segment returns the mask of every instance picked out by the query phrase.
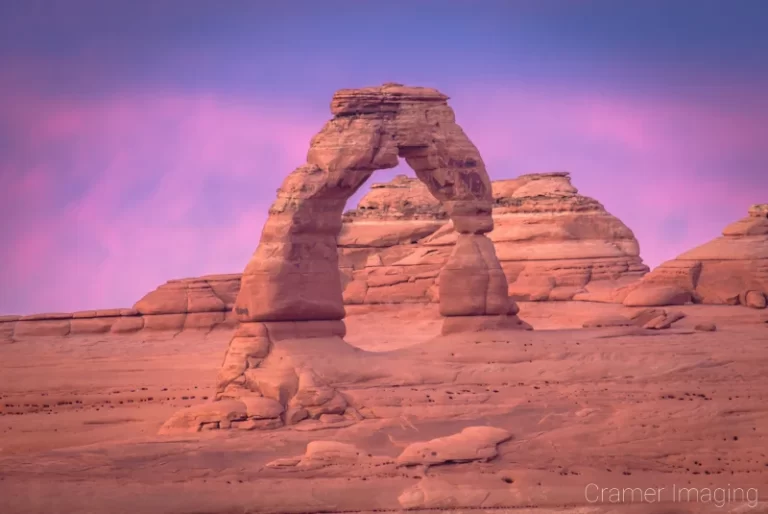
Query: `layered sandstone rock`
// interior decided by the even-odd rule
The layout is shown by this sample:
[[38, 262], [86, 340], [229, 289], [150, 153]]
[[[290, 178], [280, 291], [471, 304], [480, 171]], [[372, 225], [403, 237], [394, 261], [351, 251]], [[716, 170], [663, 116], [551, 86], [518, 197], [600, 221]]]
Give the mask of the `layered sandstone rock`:
[[195, 278], [171, 280], [143, 297], [130, 309], [91, 310], [72, 313], [47, 313], [24, 316], [0, 316], [0, 341], [11, 341], [34, 337], [65, 337], [71, 335], [110, 333], [132, 333], [140, 330], [153, 331], [170, 331], [197, 330], [208, 331], [218, 327], [228, 328], [234, 326], [236, 322], [232, 309], [240, 286], [240, 274], [212, 275]]
[[47, 313], [24, 316], [0, 316], [0, 341], [8, 342], [40, 337], [61, 337], [111, 333], [120, 334], [137, 332], [141, 330], [152, 331], [167, 331], [180, 332], [184, 330], [199, 330], [208, 331], [218, 327], [230, 327], [234, 325], [234, 317], [230, 313], [220, 312], [173, 313], [163, 314], [142, 314], [134, 309], [108, 309], [84, 311], [69, 313]]
[[195, 278], [170, 280], [155, 290], [147, 294], [134, 305], [134, 309], [141, 314], [157, 315], [162, 314], [178, 314], [231, 311], [240, 287], [240, 274], [230, 274], [228, 275], [209, 275]]
[[421, 244], [424, 239], [451, 223], [447, 214], [440, 204], [420, 180], [401, 175], [389, 183], [373, 184], [371, 191], [362, 198], [356, 209], [345, 212], [338, 240], [339, 262], [342, 274], [344, 301], [349, 304], [405, 303], [438, 301], [438, 288], [436, 278], [447, 261], [453, 248], [427, 249]]
[[[234, 309], [240, 325], [231, 341], [218, 377], [217, 400], [236, 401], [260, 395], [278, 402], [286, 410], [281, 423], [302, 422], [306, 419], [322, 422], [354, 422], [360, 416], [335, 389], [331, 377], [316, 374], [313, 367], [322, 365], [323, 357], [316, 362], [299, 361], [297, 355], [324, 341], [338, 340], [345, 335], [343, 291], [337, 240], [340, 236], [349, 249], [387, 248], [404, 237], [415, 242], [439, 229], [448, 217], [458, 236], [442, 268], [438, 291], [441, 313], [448, 318], [485, 320], [485, 324], [457, 322], [447, 328], [447, 332], [527, 327], [517, 317], [517, 307], [508, 297], [506, 279], [487, 233], [493, 230], [491, 184], [479, 153], [456, 123], [446, 96], [433, 89], [407, 87], [397, 84], [386, 84], [380, 87], [337, 91], [330, 108], [334, 116], [312, 140], [305, 163], [289, 174], [280, 188], [263, 229], [259, 244], [243, 274]], [[433, 209], [411, 206], [414, 200], [420, 204], [426, 194], [406, 192], [388, 215], [406, 224], [393, 237], [385, 221], [369, 219], [368, 230], [342, 232], [342, 213], [347, 201], [376, 170], [396, 167], [399, 157], [405, 158], [435, 200]], [[229, 428], [234, 418], [243, 419], [243, 409], [235, 402], [230, 409], [196, 412], [190, 417], [181, 414], [170, 420], [166, 430], [201, 429], [202, 425]], [[374, 191], [367, 205], [376, 205], [378, 192]], [[366, 224], [364, 213], [357, 220]], [[352, 346], [341, 346], [356, 354]], [[458, 280], [468, 287], [457, 288]]]
[[643, 278], [641, 282], [625, 290], [624, 305], [675, 305], [690, 302], [710, 304], [744, 305], [755, 308], [765, 308], [768, 289], [768, 204], [751, 206], [746, 217], [727, 226], [722, 236], [682, 254], [675, 259], [662, 264]]
[[[649, 270], [639, 257], [639, 245], [631, 230], [615, 217], [609, 214], [599, 202], [579, 194], [566, 172], [523, 175], [515, 179], [492, 182], [494, 231], [488, 233], [509, 286], [509, 297], [521, 300], [594, 300], [601, 285], [612, 291], [618, 284], [634, 282]], [[340, 260], [345, 279], [344, 300], [348, 303], [372, 303], [435, 302], [439, 300], [437, 276], [448, 261], [459, 236], [437, 203], [431, 200], [425, 186], [418, 180], [401, 176], [388, 184], [379, 184], [362, 199], [356, 210], [346, 213], [339, 241]], [[370, 230], [370, 234], [389, 233], [392, 237], [363, 237]], [[432, 227], [432, 232], [417, 239], [417, 231], [427, 232]], [[458, 287], [466, 282], [454, 282], [451, 287]]]

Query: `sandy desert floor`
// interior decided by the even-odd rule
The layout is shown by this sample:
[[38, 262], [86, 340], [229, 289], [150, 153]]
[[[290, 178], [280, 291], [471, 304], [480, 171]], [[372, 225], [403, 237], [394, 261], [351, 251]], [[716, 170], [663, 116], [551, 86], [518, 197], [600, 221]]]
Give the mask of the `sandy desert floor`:
[[[414, 367], [413, 379], [381, 384], [375, 388], [349, 384], [340, 388], [368, 418], [350, 426], [296, 425], [272, 431], [214, 431], [175, 436], [157, 436], [160, 425], [178, 409], [208, 401], [232, 331], [165, 333], [33, 339], [0, 345], [0, 513], [185, 513], [434, 512], [715, 512], [768, 512], [768, 312], [736, 307], [680, 306], [688, 316], [667, 330], [653, 331], [631, 328], [580, 329], [583, 321], [600, 315], [633, 312], [617, 304], [521, 303], [521, 318], [534, 325], [534, 332], [499, 332], [438, 338], [441, 323], [435, 307], [348, 308], [346, 341], [385, 360]], [[458, 459], [429, 466], [402, 466], [395, 460], [409, 444], [455, 434], [476, 425], [506, 429], [513, 437], [495, 447], [499, 455], [489, 460]], [[358, 450], [351, 458], [342, 452], [314, 460], [306, 445], [314, 440], [349, 443]], [[656, 496], [616, 496], [613, 489], [662, 489]], [[303, 466], [267, 466], [279, 458], [305, 456]], [[705, 320], [718, 324], [717, 332], [696, 332], [692, 327]]]

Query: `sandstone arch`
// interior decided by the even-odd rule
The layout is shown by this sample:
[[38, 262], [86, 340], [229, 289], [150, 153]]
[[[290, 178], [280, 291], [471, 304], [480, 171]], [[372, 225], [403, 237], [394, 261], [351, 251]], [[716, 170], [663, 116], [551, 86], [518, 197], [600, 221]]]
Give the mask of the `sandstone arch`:
[[350, 422], [360, 418], [356, 409], [336, 388], [340, 382], [363, 382], [374, 377], [404, 374], [404, 383], [430, 370], [408, 370], [345, 344], [344, 308], [336, 242], [346, 201], [376, 170], [395, 167], [402, 156], [448, 213], [459, 236], [456, 245], [440, 274], [440, 311], [445, 317], [442, 333], [507, 328], [524, 329], [531, 328], [517, 318], [517, 305], [508, 299], [507, 282], [490, 240], [484, 235], [493, 229], [491, 185], [479, 152], [456, 123], [446, 96], [433, 89], [387, 84], [380, 87], [337, 91], [331, 103], [332, 118], [312, 140], [306, 163], [292, 172], [283, 183], [272, 205], [258, 247], [244, 271], [234, 310], [240, 324], [232, 338], [217, 379], [217, 404], [179, 412], [164, 425], [162, 431], [199, 430], [203, 427], [225, 428], [244, 423], [250, 428], [272, 428], [326, 415], [343, 416]]
[[259, 246], [244, 271], [235, 309], [239, 322], [341, 320], [345, 316], [339, 277], [336, 238], [341, 228], [341, 215], [347, 201], [376, 170], [396, 167], [399, 157], [404, 158], [433, 195], [442, 203], [460, 236], [453, 256], [446, 265], [440, 285], [441, 313], [446, 316], [499, 316], [517, 308], [507, 299], [507, 283], [491, 242], [483, 235], [493, 229], [491, 184], [478, 151], [455, 121], [454, 113], [447, 103], [448, 97], [433, 89], [408, 87], [396, 84], [386, 84], [382, 87], [337, 91], [331, 103], [332, 118], [312, 140], [306, 163], [291, 173], [282, 184], [263, 230]]

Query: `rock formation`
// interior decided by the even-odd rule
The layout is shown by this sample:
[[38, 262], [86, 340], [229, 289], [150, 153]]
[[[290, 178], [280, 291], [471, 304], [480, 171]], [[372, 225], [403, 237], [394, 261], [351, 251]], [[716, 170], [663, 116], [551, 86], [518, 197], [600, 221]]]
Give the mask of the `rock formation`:
[[171, 280], [146, 295], [135, 304], [133, 308], [142, 315], [204, 313], [220, 312], [224, 313], [232, 310], [238, 292], [240, 288], [240, 274], [231, 274], [229, 275], [210, 275], [197, 278]]
[[[610, 288], [637, 280], [648, 271], [639, 255], [639, 245], [631, 230], [609, 213], [595, 200], [578, 194], [567, 172], [522, 175], [515, 179], [493, 182], [493, 209], [494, 229], [489, 235], [508, 282], [510, 298], [528, 301], [594, 299], [589, 290], [601, 283]], [[344, 299], [348, 303], [390, 303], [439, 301], [437, 275], [453, 251], [458, 237], [445, 213], [435, 201], [429, 199], [428, 193], [422, 182], [402, 176], [387, 184], [378, 184], [361, 201], [356, 210], [346, 213], [338, 244], [341, 264], [345, 279]]]
[[[491, 241], [484, 235], [493, 230], [491, 185], [479, 153], [459, 127], [445, 95], [433, 89], [405, 87], [394, 83], [379, 87], [338, 91], [331, 102], [333, 117], [311, 141], [306, 163], [292, 172], [281, 185], [263, 229], [260, 242], [243, 274], [234, 309], [239, 325], [227, 351], [217, 382], [217, 398], [239, 400], [260, 395], [279, 402], [285, 408], [284, 420], [318, 419], [324, 415], [355, 417], [355, 412], [327, 378], [315, 372], [311, 363], [291, 365], [290, 343], [279, 343], [299, 340], [305, 348], [314, 344], [311, 339], [341, 338], [345, 335], [343, 298], [337, 246], [345, 203], [375, 170], [396, 167], [399, 156], [405, 159], [451, 219], [456, 242], [440, 273], [440, 313], [447, 318], [446, 332], [510, 328], [531, 328], [516, 317], [517, 307], [508, 297], [508, 284]], [[197, 412], [187, 421], [182, 412], [167, 422], [163, 430], [179, 428], [189, 422], [195, 430], [204, 423], [227, 427], [233, 419], [221, 419]], [[233, 408], [241, 418], [244, 409], [236, 404]]]
[[727, 226], [721, 236], [660, 265], [636, 284], [619, 292], [625, 305], [634, 306], [677, 305], [689, 302], [711, 304], [743, 305], [755, 308], [765, 308], [768, 289], [768, 204], [751, 206], [746, 217]]
[[[593, 199], [580, 195], [565, 172], [526, 175], [492, 183], [494, 230], [489, 233], [509, 285], [509, 295], [516, 300], [602, 300], [600, 293], [637, 280], [648, 270], [639, 256], [639, 246], [631, 230]], [[422, 181], [402, 175], [387, 183], [374, 184], [355, 209], [344, 213], [337, 248], [345, 304], [380, 304], [439, 302], [438, 275], [454, 249], [458, 236], [446, 211]], [[240, 274], [171, 281], [146, 296], [133, 307], [143, 313], [185, 313], [207, 308], [219, 313], [222, 303], [230, 308], [239, 288]], [[221, 302], [211, 298], [215, 292]]]
[[71, 313], [47, 313], [22, 316], [0, 316], [0, 341], [11, 341], [37, 337], [59, 337], [106, 333], [121, 334], [137, 332], [141, 330], [150, 331], [163, 331], [180, 332], [184, 330], [196, 330], [209, 331], [217, 327], [232, 328], [235, 323], [232, 314], [223, 312], [174, 313], [162, 314], [143, 314], [134, 309], [107, 309], [92, 311], [82, 311]]
[[146, 295], [130, 309], [110, 309], [83, 311], [71, 313], [47, 313], [22, 316], [0, 316], [0, 340], [19, 340], [30, 337], [49, 336], [62, 337], [72, 335], [104, 333], [129, 333], [141, 330], [154, 331], [210, 330], [217, 327], [232, 327], [236, 324], [232, 309], [240, 284], [240, 275], [216, 275], [190, 279], [172, 280]]

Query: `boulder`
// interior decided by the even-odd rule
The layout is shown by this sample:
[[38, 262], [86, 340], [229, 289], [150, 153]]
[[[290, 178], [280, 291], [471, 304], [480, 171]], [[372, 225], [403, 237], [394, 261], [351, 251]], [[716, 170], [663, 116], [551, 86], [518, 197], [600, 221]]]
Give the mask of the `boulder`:
[[454, 435], [434, 439], [429, 441], [413, 443], [406, 447], [397, 459], [398, 464], [406, 466], [419, 465], [429, 466], [449, 462], [455, 463], [468, 462], [478, 460], [487, 461], [497, 457], [497, 445], [512, 438], [511, 434], [503, 429], [487, 426], [475, 426], [466, 428]]
[[766, 297], [761, 291], [749, 290], [751, 291], [746, 291], [740, 295], [740, 301], [741, 305], [752, 308], [757, 309], [765, 309], [767, 304]]

